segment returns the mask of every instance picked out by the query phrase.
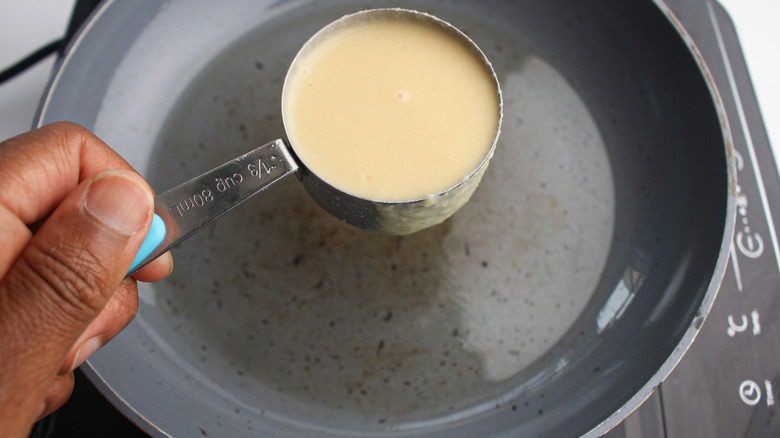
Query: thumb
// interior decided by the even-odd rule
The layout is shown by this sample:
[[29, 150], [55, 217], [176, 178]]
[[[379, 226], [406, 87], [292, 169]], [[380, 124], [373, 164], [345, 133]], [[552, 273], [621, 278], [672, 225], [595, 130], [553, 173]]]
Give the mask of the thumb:
[[152, 215], [153, 196], [147, 185], [137, 176], [128, 171], [110, 170], [98, 174], [76, 187], [55, 210], [42, 226], [0, 283], [0, 339], [4, 340], [0, 354], [0, 406], [19, 409], [18, 414], [36, 412], [69, 349], [91, 320], [95, 318], [121, 283], [148, 229]]

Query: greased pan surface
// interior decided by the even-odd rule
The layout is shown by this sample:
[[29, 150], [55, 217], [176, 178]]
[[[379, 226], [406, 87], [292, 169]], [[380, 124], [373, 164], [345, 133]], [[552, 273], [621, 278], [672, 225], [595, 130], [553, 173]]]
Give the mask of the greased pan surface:
[[504, 92], [504, 124], [494, 159], [469, 204], [441, 226], [400, 238], [371, 234], [338, 222], [318, 207], [294, 180], [236, 209], [175, 250], [176, 272], [164, 282], [140, 286], [140, 313], [126, 331], [91, 359], [85, 370], [104, 394], [139, 426], [154, 436], [600, 436], [645, 400], [680, 359], [707, 315], [724, 269], [734, 216], [734, 174], [730, 140], [719, 99], [695, 53], [661, 3], [633, 1], [428, 2], [424, 1], [249, 1], [197, 2], [172, 0], [164, 2], [106, 2], [70, 47], [41, 106], [39, 124], [65, 119], [83, 123], [116, 149], [160, 192], [283, 133], [279, 104], [283, 77], [298, 48], [318, 29], [341, 15], [370, 7], [400, 6], [432, 13], [465, 31], [493, 62]]

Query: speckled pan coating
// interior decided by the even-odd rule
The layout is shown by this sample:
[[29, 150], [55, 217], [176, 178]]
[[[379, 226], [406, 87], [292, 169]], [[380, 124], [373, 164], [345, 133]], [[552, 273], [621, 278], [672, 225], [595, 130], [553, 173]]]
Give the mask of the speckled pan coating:
[[659, 3], [628, 0], [598, 2], [500, 1], [471, 2], [375, 1], [282, 2], [235, 0], [227, 2], [107, 2], [68, 54], [43, 105], [40, 123], [67, 118], [85, 124], [126, 157], [159, 192], [283, 133], [279, 107], [282, 79], [297, 49], [318, 29], [339, 16], [367, 7], [398, 6], [424, 10], [449, 21], [472, 37], [493, 63], [505, 96], [503, 132], [490, 166], [471, 202], [441, 226], [401, 238], [371, 234], [345, 225], [323, 212], [293, 180], [233, 211], [175, 251], [176, 272], [163, 283], [140, 286], [140, 313], [130, 327], [89, 361], [86, 370], [98, 387], [127, 415], [153, 436], [372, 436], [376, 437], [601, 436], [649, 396], [690, 345], [712, 302], [726, 262], [734, 215], [734, 171], [729, 136], [718, 97], [702, 69]]

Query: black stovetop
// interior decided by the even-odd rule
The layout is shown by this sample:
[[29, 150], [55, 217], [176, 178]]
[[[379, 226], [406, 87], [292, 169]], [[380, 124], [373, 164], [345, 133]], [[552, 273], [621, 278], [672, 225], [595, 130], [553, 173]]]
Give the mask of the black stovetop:
[[[612, 438], [769, 437], [780, 437], [780, 420], [776, 404], [780, 389], [780, 343], [775, 341], [780, 333], [780, 257], [776, 230], [778, 223], [772, 214], [780, 210], [780, 183], [769, 142], [733, 24], [721, 6], [713, 0], [666, 0], [688, 31], [704, 56], [721, 93], [732, 130], [738, 166], [738, 212], [730, 259], [718, 296], [701, 332], [678, 366], [648, 401], [605, 437]], [[107, 402], [83, 375], [77, 372], [75, 389], [70, 401], [58, 411], [35, 425], [32, 437], [143, 437], [147, 436]], [[75, 29], [99, 0], [78, 0], [70, 29]]]

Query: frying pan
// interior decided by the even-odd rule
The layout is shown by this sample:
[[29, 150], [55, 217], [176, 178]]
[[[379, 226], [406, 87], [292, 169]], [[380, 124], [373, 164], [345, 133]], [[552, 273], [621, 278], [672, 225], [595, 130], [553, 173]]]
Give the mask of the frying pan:
[[718, 93], [692, 41], [662, 2], [637, 0], [433, 2], [420, 1], [172, 1], [156, 2], [106, 1], [67, 50], [41, 105], [38, 124], [65, 119], [84, 124], [116, 149], [160, 192], [283, 133], [279, 105], [283, 76], [298, 49], [316, 30], [342, 15], [366, 8], [395, 6], [427, 11], [457, 26], [475, 40], [494, 65], [504, 92], [504, 126], [494, 159], [471, 201], [444, 224], [402, 238], [373, 234], [343, 224], [320, 209], [294, 180], [240, 207], [173, 251], [177, 269], [165, 282], [139, 285], [140, 309], [132, 325], [85, 364], [90, 380], [126, 415], [153, 436], [395, 436], [602, 436], [644, 401], [674, 367], [694, 339], [717, 293], [733, 228], [736, 183], [730, 136]]

